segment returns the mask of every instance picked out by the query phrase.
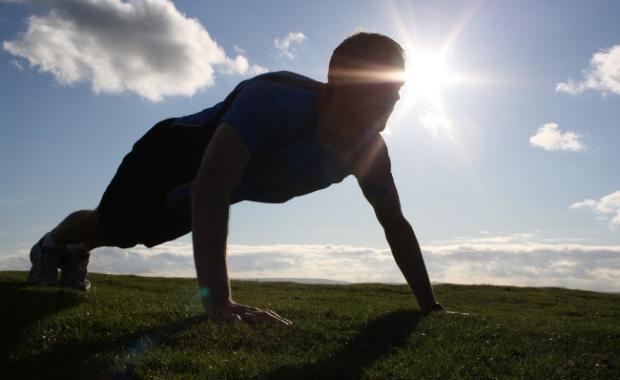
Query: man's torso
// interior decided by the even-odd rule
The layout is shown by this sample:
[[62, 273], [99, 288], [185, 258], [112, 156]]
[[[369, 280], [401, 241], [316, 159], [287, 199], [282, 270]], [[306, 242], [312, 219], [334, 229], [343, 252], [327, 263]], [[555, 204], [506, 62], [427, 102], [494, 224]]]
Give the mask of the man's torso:
[[[246, 200], [271, 203], [282, 203], [294, 197], [310, 193], [341, 181], [351, 173], [350, 166], [338, 158], [327, 144], [320, 140], [316, 123], [323, 87], [301, 87], [262, 80], [255, 80], [243, 90], [219, 121], [227, 123], [237, 130], [250, 151], [250, 158], [241, 181], [231, 195], [231, 203]], [[207, 127], [224, 103], [219, 103], [198, 113], [177, 119], [174, 125], [182, 126], [195, 125]], [[282, 74], [297, 80], [312, 80], [297, 74], [286, 72]], [[210, 123], [212, 128], [216, 123]]]

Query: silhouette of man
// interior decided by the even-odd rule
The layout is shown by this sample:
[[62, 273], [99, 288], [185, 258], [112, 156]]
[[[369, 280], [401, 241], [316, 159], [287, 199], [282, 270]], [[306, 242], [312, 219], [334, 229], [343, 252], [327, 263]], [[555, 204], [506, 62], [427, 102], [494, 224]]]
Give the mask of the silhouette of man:
[[393, 180], [387, 148], [379, 132], [383, 130], [399, 96], [405, 65], [404, 51], [398, 43], [382, 34], [361, 32], [348, 37], [334, 51], [330, 60], [327, 84], [290, 72], [267, 73], [241, 82], [224, 101], [193, 115], [165, 120], [157, 124], [138, 140], [123, 160], [95, 210], [82, 210], [72, 213], [34, 245], [30, 254], [32, 267], [27, 280], [32, 283], [88, 289], [87, 268], [91, 249], [103, 246], [126, 248], [141, 244], [150, 247], [175, 239], [191, 231], [198, 283], [204, 308], [208, 315], [224, 320], [237, 319], [247, 322], [270, 321], [290, 325], [290, 321], [271, 310], [263, 310], [233, 301], [226, 264], [226, 246], [230, 205], [244, 200], [277, 203], [327, 187], [353, 173], [382, 226], [396, 262], [413, 292], [423, 313], [443, 309], [434, 296], [417, 239], [412, 228], [402, 213], [397, 190]]

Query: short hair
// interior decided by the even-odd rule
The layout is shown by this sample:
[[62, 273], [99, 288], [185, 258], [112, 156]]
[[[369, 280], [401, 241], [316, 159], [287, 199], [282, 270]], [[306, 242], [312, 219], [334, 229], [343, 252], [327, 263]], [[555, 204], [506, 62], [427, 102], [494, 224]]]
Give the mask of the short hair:
[[358, 69], [368, 69], [372, 70], [373, 67], [396, 67], [404, 69], [405, 63], [405, 51], [396, 41], [389, 37], [378, 33], [364, 32], [358, 32], [348, 37], [338, 45], [333, 52], [329, 63], [328, 76], [328, 82], [333, 83], [334, 79], [338, 77], [346, 77], [348, 72]]

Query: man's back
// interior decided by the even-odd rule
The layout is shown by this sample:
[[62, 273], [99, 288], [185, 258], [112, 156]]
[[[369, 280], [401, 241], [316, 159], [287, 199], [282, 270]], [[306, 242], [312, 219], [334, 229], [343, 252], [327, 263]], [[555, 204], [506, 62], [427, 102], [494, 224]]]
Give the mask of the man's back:
[[[245, 85], [233, 102], [217, 121], [213, 120], [224, 106], [223, 102], [195, 114], [180, 118], [175, 123], [176, 127], [207, 126], [214, 127], [221, 122], [228, 124], [240, 135], [250, 154], [250, 158], [241, 182], [231, 195], [231, 203], [246, 200], [271, 203], [282, 203], [294, 197], [310, 193], [341, 181], [352, 172], [350, 166], [338, 158], [330, 147], [320, 140], [317, 126], [320, 103], [324, 94], [324, 85], [317, 86], [317, 82], [298, 74], [287, 72], [278, 72], [286, 78], [294, 79], [297, 84], [288, 84], [255, 78]], [[189, 195], [189, 185], [175, 193], [175, 197]], [[299, 85], [300, 81], [307, 82], [308, 86]]]

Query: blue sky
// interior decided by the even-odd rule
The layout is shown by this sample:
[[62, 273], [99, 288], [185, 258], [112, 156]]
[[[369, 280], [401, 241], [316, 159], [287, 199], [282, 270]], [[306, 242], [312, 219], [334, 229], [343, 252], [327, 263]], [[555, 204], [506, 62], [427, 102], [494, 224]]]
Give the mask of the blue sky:
[[[325, 82], [330, 54], [340, 41], [357, 30], [377, 31], [393, 37], [407, 49], [411, 76], [385, 135], [404, 212], [422, 243], [432, 281], [472, 283], [508, 283], [518, 285], [550, 285], [620, 291], [620, 136], [620, 28], [617, 23], [620, 5], [617, 1], [578, 2], [468, 1], [211, 2], [147, 0], [121, 1], [0, 1], [0, 172], [0, 268], [26, 268], [29, 246], [73, 210], [95, 207], [121, 160], [133, 143], [157, 121], [198, 111], [220, 101], [239, 81], [261, 71], [291, 70]], [[315, 277], [354, 281], [402, 282], [380, 226], [351, 176], [340, 184], [278, 206], [246, 202], [232, 207], [229, 238], [231, 271], [235, 277]], [[102, 248], [93, 257], [92, 270], [122, 273], [192, 275], [190, 239], [189, 235], [150, 251], [140, 247], [124, 251]]]

